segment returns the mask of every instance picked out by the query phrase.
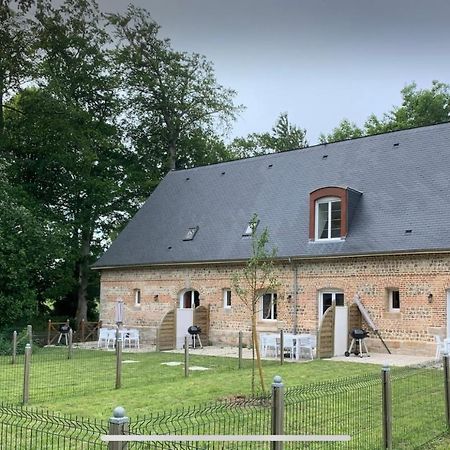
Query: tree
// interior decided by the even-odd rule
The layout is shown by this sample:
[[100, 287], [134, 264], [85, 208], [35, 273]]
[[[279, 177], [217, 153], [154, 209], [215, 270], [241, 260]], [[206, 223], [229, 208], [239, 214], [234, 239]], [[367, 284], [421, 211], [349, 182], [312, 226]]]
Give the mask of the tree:
[[401, 90], [402, 100], [401, 106], [394, 106], [391, 111], [387, 112], [380, 118], [373, 114], [366, 120], [362, 129], [345, 119], [328, 135], [321, 134], [320, 139], [321, 143], [331, 142], [335, 141], [405, 129], [442, 123], [450, 120], [450, 85], [437, 81], [433, 81], [430, 89], [418, 89], [416, 83], [412, 83], [407, 85]]
[[364, 136], [364, 131], [358, 127], [355, 123], [350, 122], [348, 119], [343, 119], [337, 127], [333, 129], [331, 133], [327, 135], [321, 134], [319, 138], [319, 142], [323, 144], [326, 143], [340, 141]]
[[288, 113], [281, 113], [278, 118], [270, 133], [269, 132], [259, 133], [252, 133], [244, 138], [235, 138], [230, 145], [230, 151], [242, 158], [262, 155], [277, 152], [281, 152], [294, 149], [307, 147], [308, 143], [306, 139], [306, 130], [298, 127], [290, 123], [288, 117]]
[[148, 148], [143, 153], [152, 152], [152, 159], [159, 170], [165, 174], [167, 170], [183, 166], [183, 160], [196, 162], [189, 150], [192, 146], [184, 146], [192, 136], [217, 140], [215, 130], [218, 125], [227, 126], [234, 120], [240, 109], [232, 103], [236, 92], [217, 83], [212, 64], [199, 54], [191, 54], [173, 50], [169, 40], [158, 38], [159, 27], [147, 11], [130, 5], [125, 15], [110, 14], [108, 18], [114, 29], [119, 42], [115, 51], [115, 58], [121, 78], [124, 95], [123, 100], [127, 107], [126, 126], [130, 140], [137, 149], [137, 153], [141, 152], [140, 146], [144, 141]]
[[33, 0], [25, 0], [16, 2], [19, 10], [15, 11], [9, 7], [10, 1], [2, 0], [0, 4], [0, 110], [0, 146], [4, 129], [4, 113], [5, 103], [13, 93], [17, 92], [24, 80], [29, 76], [32, 67], [33, 49], [33, 34], [30, 29], [31, 25], [31, 21], [25, 17], [25, 13], [30, 9], [34, 2]]
[[276, 248], [269, 251], [266, 248], [269, 241], [269, 233], [266, 227], [261, 233], [257, 233], [257, 228], [259, 221], [256, 213], [250, 222], [251, 232], [251, 255], [243, 269], [238, 272], [234, 272], [232, 276], [232, 286], [241, 301], [251, 315], [252, 331], [253, 364], [252, 383], [252, 391], [254, 394], [255, 384], [255, 354], [259, 376], [261, 389], [265, 394], [265, 386], [260, 354], [259, 342], [257, 332], [257, 317], [261, 309], [260, 300], [262, 295], [276, 289], [279, 284], [275, 276], [274, 259], [276, 255]]

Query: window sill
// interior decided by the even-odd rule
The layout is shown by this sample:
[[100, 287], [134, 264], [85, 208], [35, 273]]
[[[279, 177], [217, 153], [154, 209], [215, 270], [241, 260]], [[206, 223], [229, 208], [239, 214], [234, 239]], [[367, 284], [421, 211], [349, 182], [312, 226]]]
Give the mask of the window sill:
[[346, 237], [340, 237], [340, 238], [322, 239], [310, 239], [310, 242], [313, 243], [334, 243], [341, 242], [346, 240]]
[[401, 311], [399, 310], [397, 311], [393, 310], [389, 310], [391, 311], [385, 311], [383, 314], [383, 318], [386, 319], [399, 319], [401, 316]]

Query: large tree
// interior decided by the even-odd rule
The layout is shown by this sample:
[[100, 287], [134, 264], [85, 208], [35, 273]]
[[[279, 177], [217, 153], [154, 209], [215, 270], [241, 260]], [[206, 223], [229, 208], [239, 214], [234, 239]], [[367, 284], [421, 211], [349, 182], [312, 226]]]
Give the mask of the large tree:
[[241, 158], [256, 156], [277, 152], [281, 152], [289, 150], [307, 147], [308, 143], [306, 139], [306, 130], [298, 127], [290, 122], [287, 113], [281, 113], [276, 122], [272, 128], [271, 132], [255, 133], [251, 133], [245, 137], [235, 138], [229, 146], [231, 153]]
[[137, 153], [146, 155], [153, 164], [144, 164], [144, 168], [151, 172], [156, 170], [160, 177], [170, 169], [189, 167], [195, 164], [227, 159], [228, 154], [223, 151], [204, 154], [198, 162], [191, 139], [197, 147], [200, 141], [221, 143], [217, 132], [218, 125], [226, 128], [234, 119], [240, 108], [234, 105], [233, 100], [235, 92], [222, 86], [216, 79], [212, 64], [202, 55], [177, 51], [172, 48], [170, 41], [159, 37], [159, 27], [147, 11], [130, 5], [125, 14], [112, 14], [108, 16], [118, 40], [115, 56], [121, 78], [123, 91], [123, 102], [127, 105], [126, 127], [130, 141], [136, 149]]
[[335, 128], [328, 134], [322, 134], [319, 139], [321, 143], [331, 142], [358, 137], [398, 130], [441, 123], [450, 120], [450, 85], [437, 81], [433, 81], [430, 89], [418, 89], [416, 83], [412, 83], [407, 85], [401, 90], [402, 102], [400, 106], [395, 106], [380, 118], [373, 114], [369, 116], [361, 129], [355, 124], [345, 119]]

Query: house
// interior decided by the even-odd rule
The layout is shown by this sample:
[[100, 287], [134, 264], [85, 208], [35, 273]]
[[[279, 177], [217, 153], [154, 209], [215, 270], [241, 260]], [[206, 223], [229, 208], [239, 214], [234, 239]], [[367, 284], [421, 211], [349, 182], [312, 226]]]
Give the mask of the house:
[[[357, 294], [393, 352], [431, 354], [435, 351], [434, 334], [450, 335], [450, 122], [273, 154], [168, 173], [140, 210], [93, 268], [101, 271], [101, 321], [113, 324], [115, 300], [120, 297], [125, 300], [127, 325], [139, 326], [146, 339], [166, 347], [179, 345], [188, 324], [202, 322], [210, 342], [236, 344], [239, 330], [249, 339], [251, 327], [248, 313], [231, 288], [231, 274], [242, 266], [250, 254], [249, 222], [255, 212], [260, 220], [258, 227], [269, 229], [271, 243], [277, 248], [277, 268], [280, 288], [261, 297], [259, 331], [318, 332], [324, 314], [332, 306], [341, 311], [335, 322], [341, 336], [347, 336], [348, 324], [344, 313]], [[349, 342], [343, 338], [335, 344], [334, 354], [342, 354]], [[378, 339], [368, 339], [369, 349], [382, 348]]]

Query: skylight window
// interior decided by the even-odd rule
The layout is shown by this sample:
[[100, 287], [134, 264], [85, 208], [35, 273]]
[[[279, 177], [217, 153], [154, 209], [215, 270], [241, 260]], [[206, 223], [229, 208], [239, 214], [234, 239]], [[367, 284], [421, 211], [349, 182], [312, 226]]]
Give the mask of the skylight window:
[[186, 233], [185, 238], [184, 236], [183, 241], [189, 241], [193, 240], [199, 228], [198, 225], [197, 227], [189, 228]]

